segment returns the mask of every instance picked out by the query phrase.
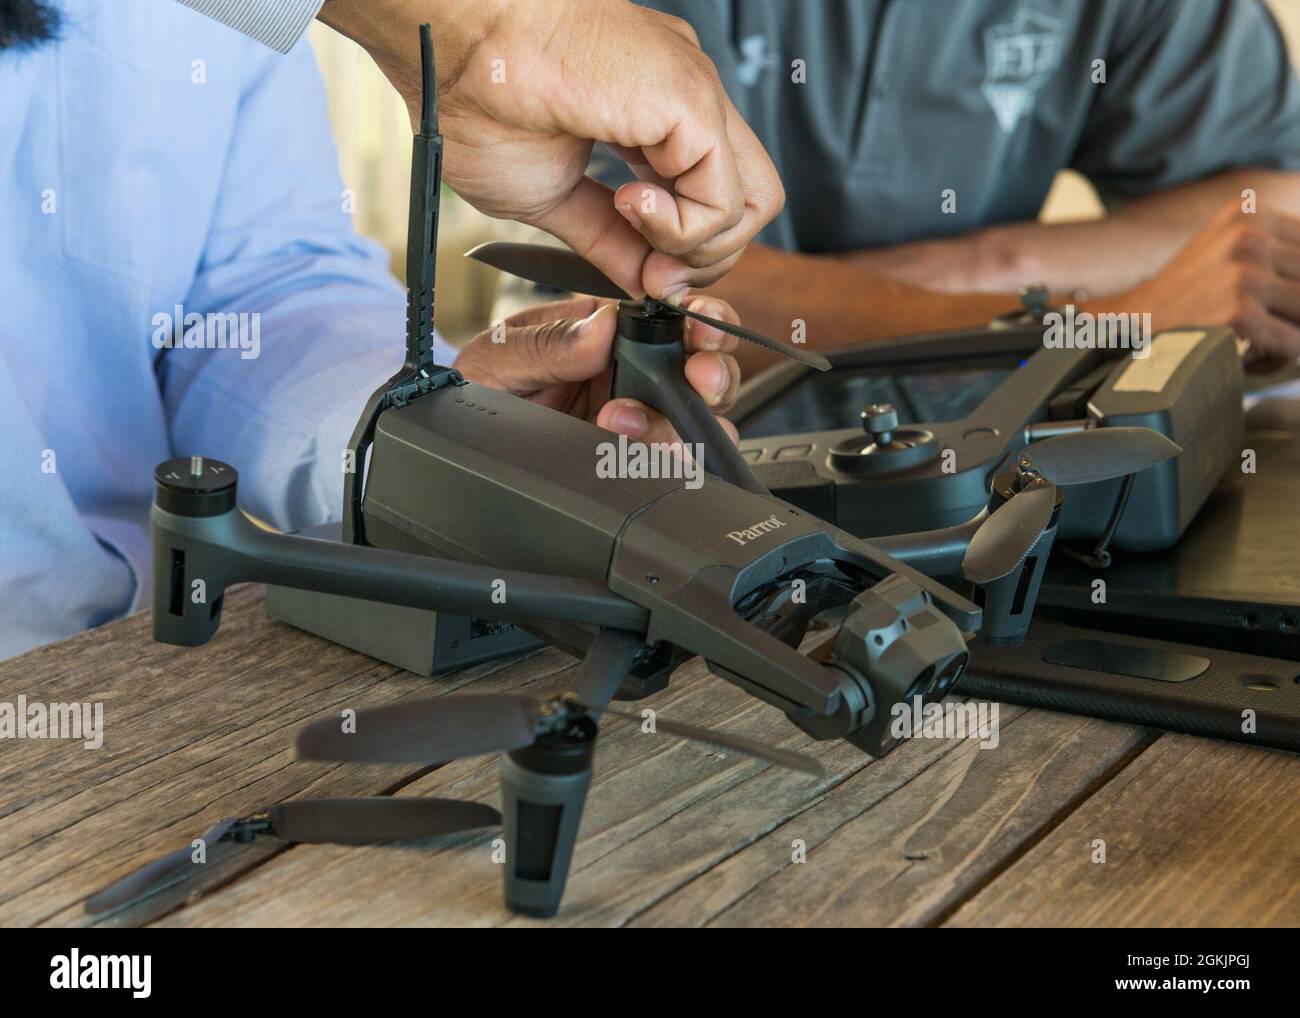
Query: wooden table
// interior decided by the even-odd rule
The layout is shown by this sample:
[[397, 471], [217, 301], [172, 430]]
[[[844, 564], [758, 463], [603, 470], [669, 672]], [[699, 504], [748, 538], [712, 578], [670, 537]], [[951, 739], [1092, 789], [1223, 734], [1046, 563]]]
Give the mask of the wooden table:
[[[874, 762], [843, 742], [812, 743], [781, 716], [692, 662], [649, 704], [666, 717], [725, 728], [820, 756], [830, 776], [819, 780], [613, 723], [604, 726], [596, 757], [596, 774], [563, 908], [553, 925], [1300, 925], [1300, 756], [1037, 710], [1003, 706], [999, 747], [982, 750], [975, 740], [914, 740]], [[67, 741], [0, 741], [0, 925], [87, 925], [80, 901], [95, 889], [148, 858], [185, 844], [215, 820], [294, 796], [439, 795], [497, 801], [496, 758], [477, 758], [437, 768], [295, 762], [290, 737], [302, 723], [340, 710], [459, 691], [560, 691], [574, 662], [554, 649], [432, 680], [413, 676], [264, 618], [259, 587], [230, 591], [222, 630], [205, 648], [181, 649], [152, 643], [144, 614], [0, 664], [0, 701], [103, 701], [107, 738], [98, 751]], [[539, 925], [505, 912], [489, 831], [440, 840], [379, 847], [289, 846], [272, 839], [216, 845], [202, 874], [100, 920], [116, 925]], [[807, 861], [792, 862], [800, 843]]]

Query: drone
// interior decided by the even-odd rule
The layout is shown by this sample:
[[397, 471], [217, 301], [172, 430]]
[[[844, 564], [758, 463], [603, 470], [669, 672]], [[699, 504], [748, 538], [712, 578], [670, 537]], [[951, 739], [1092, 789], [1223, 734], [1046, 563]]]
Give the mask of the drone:
[[[293, 800], [223, 821], [204, 833], [204, 844], [268, 834], [289, 841], [365, 844], [503, 826], [505, 903], [517, 913], [548, 918], [560, 908], [602, 723], [642, 717], [610, 707], [630, 677], [638, 689], [661, 688], [681, 662], [700, 657], [711, 671], [777, 709], [814, 740], [842, 738], [875, 757], [892, 749], [891, 713], [944, 698], [966, 672], [974, 640], [1023, 640], [1067, 485], [1135, 474], [1181, 451], [1161, 434], [1141, 428], [1098, 428], [1038, 442], [992, 480], [988, 507], [960, 527], [863, 540], [769, 494], [683, 374], [685, 319], [693, 318], [824, 371], [830, 364], [815, 353], [647, 296], [636, 299], [571, 250], [522, 244], [488, 244], [470, 255], [523, 278], [620, 302], [610, 395], [635, 397], [668, 416], [682, 440], [703, 450], [705, 477], [695, 488], [673, 477], [599, 478], [594, 465], [609, 434], [590, 423], [467, 380], [432, 359], [434, 272], [442, 150], [437, 124], [431, 29], [422, 26], [423, 109], [413, 155], [405, 364], [370, 398], [349, 444], [358, 469], [346, 476], [341, 542], [268, 530], [238, 509], [236, 468], [199, 455], [160, 464], [152, 513], [154, 639], [183, 647], [206, 643], [220, 627], [222, 592], [233, 583], [258, 582], [517, 625], [582, 660], [569, 691], [555, 698], [468, 694], [359, 710], [352, 732], [330, 717], [308, 724], [295, 739], [301, 759], [434, 764], [500, 752], [501, 809], [443, 799]], [[123, 877], [86, 901], [90, 912], [113, 910], [193, 868], [189, 849], [180, 849]], [[718, 731], [657, 718], [655, 730], [817, 775], [817, 759]], [[816, 620], [842, 619], [808, 654], [800, 650]], [[198, 578], [207, 586], [205, 604], [187, 596]], [[969, 596], [936, 579], [956, 579]]]

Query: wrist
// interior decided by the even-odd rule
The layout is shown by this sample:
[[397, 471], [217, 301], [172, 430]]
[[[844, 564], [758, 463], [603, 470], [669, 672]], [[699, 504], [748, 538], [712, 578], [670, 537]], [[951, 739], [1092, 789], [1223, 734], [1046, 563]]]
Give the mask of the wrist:
[[420, 85], [418, 27], [425, 22], [432, 24], [438, 82], [442, 89], [459, 73], [473, 50], [492, 29], [505, 10], [508, 0], [326, 0], [317, 19], [363, 46], [409, 103], [419, 97]]

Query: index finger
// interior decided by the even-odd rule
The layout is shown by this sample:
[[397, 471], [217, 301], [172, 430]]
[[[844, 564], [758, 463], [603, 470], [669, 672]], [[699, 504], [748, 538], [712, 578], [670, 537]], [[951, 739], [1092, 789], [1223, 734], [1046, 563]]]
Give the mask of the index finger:
[[[686, 317], [684, 348], [688, 353], [709, 351], [728, 352], [735, 350], [739, 342], [738, 337], [702, 322]], [[735, 325], [740, 324], [739, 316], [728, 303], [717, 298], [702, 296], [690, 296], [684, 303], [688, 310]]]

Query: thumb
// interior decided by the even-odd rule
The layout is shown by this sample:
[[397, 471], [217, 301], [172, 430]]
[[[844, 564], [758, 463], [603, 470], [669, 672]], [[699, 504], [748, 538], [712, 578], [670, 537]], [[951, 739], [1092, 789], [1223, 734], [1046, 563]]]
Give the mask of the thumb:
[[594, 265], [629, 294], [635, 297], [645, 294], [641, 284], [642, 267], [651, 250], [649, 243], [615, 208], [613, 191], [606, 186], [584, 176], [567, 196], [541, 214], [524, 221], [553, 235]]
[[609, 303], [583, 319], [559, 319], [537, 324], [507, 326], [503, 334], [490, 330], [482, 333], [463, 349], [454, 364], [467, 379], [520, 395], [528, 395], [553, 385], [587, 381], [601, 374], [609, 365], [617, 318], [616, 306]]

